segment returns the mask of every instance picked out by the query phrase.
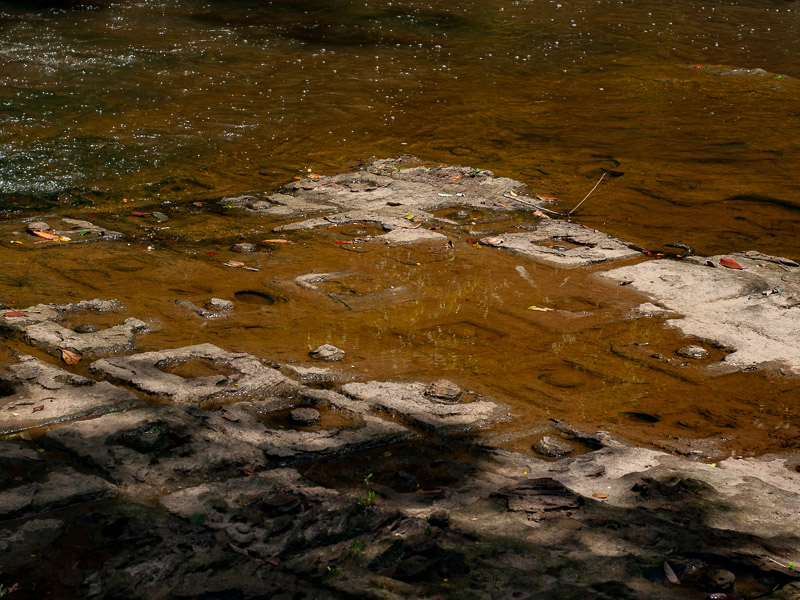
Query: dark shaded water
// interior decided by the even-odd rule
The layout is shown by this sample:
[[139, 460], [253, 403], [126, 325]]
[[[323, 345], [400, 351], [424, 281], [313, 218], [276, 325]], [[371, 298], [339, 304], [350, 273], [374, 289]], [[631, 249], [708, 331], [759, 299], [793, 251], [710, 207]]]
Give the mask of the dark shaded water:
[[[608, 176], [578, 215], [578, 220], [653, 249], [677, 241], [707, 253], [754, 249], [800, 259], [800, 171], [800, 16], [793, 2], [460, 1], [336, 2], [129, 2], [65, 5], [0, 3], [0, 209], [6, 222], [45, 212], [98, 220], [133, 237], [131, 244], [56, 248], [1, 246], [0, 300], [15, 306], [99, 296], [121, 298], [136, 317], [161, 317], [165, 327], [142, 342], [151, 348], [206, 341], [276, 359], [303, 360], [309, 348], [328, 341], [348, 348], [359, 373], [376, 377], [446, 376], [498, 396], [526, 415], [514, 428], [532, 427], [546, 417], [565, 417], [647, 442], [673, 435], [726, 438], [727, 450], [754, 452], [793, 446], [799, 435], [789, 424], [797, 412], [796, 384], [753, 372], [712, 380], [654, 371], [620, 348], [635, 341], [672, 351], [685, 341], [660, 326], [621, 320], [631, 301], [627, 291], [603, 290], [582, 271], [573, 275], [527, 264], [528, 280], [519, 273], [520, 260], [463, 246], [449, 262], [422, 249], [384, 250], [363, 257], [316, 238], [254, 258], [259, 275], [220, 267], [233, 240], [262, 240], [274, 224], [222, 210], [211, 200], [249, 190], [270, 190], [310, 170], [332, 175], [371, 157], [410, 152], [428, 161], [485, 167], [559, 199], [563, 208], [574, 207], [606, 169]], [[414, 300], [393, 307], [349, 313], [298, 294], [288, 283], [297, 275], [346, 267], [358, 275], [346, 286], [411, 284]], [[230, 298], [252, 291], [284, 298], [283, 302], [240, 301], [235, 320], [196, 328], [181, 312], [164, 307], [171, 299]], [[537, 302], [589, 314], [580, 320], [534, 319], [524, 308]], [[159, 232], [126, 215], [134, 208], [170, 212], [169, 230]]]

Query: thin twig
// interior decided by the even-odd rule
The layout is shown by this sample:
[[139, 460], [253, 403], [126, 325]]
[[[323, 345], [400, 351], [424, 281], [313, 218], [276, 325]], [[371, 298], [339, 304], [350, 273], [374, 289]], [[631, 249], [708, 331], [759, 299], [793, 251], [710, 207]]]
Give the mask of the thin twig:
[[578, 209], [593, 192], [599, 185], [608, 172], [604, 170], [603, 174], [594, 186], [580, 202], [566, 215], [568, 217], [572, 215], [574, 211]]
[[509, 195], [507, 194], [503, 194], [503, 197], [514, 200], [521, 203], [535, 208], [544, 212], [563, 217], [568, 215], [554, 211], [545, 208], [541, 206], [534, 203], [523, 200], [518, 197]]

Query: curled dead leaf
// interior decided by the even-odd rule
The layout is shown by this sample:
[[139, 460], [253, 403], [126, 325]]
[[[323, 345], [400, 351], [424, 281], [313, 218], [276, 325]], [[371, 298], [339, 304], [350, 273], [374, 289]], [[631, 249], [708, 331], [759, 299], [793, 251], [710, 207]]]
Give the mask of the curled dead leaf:
[[64, 348], [58, 348], [61, 354], [61, 357], [64, 362], [69, 365], [73, 365], [78, 364], [82, 357], [80, 353]]
[[51, 232], [38, 230], [34, 229], [30, 229], [29, 232], [34, 235], [47, 240], [53, 240], [59, 237], [54, 231]]
[[537, 209], [533, 213], [534, 216], [545, 219], [550, 219], [550, 217], [541, 211]]
[[598, 493], [594, 493], [593, 492], [592, 497], [600, 499], [607, 499], [608, 497], [608, 495], [606, 494]]
[[504, 242], [503, 238], [497, 237], [491, 237], [484, 240], [485, 244], [495, 247], [501, 246]]
[[38, 406], [34, 406], [32, 410], [33, 414], [34, 413], [44, 410], [44, 405], [40, 405]]
[[719, 260], [720, 265], [731, 269], [735, 269], [742, 270], [743, 268], [735, 261], [731, 259], [724, 257]]
[[240, 268], [251, 271], [259, 271], [260, 269], [253, 267], [248, 266], [244, 263], [240, 261], [230, 260], [223, 265], [235, 268]]

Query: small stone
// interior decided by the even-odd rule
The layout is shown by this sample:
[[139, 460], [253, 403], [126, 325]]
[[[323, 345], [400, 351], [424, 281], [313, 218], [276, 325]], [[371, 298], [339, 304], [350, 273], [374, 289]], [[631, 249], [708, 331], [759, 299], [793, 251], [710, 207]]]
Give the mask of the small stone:
[[690, 345], [681, 348], [676, 351], [678, 355], [686, 358], [699, 359], [703, 359], [708, 357], [708, 351], [704, 348], [700, 346], [696, 345]]
[[310, 425], [319, 421], [321, 417], [320, 413], [316, 409], [305, 407], [303, 408], [299, 408], [292, 410], [289, 416], [292, 422], [303, 425]]
[[719, 568], [711, 568], [702, 575], [697, 586], [703, 591], [712, 592], [725, 592], [732, 589], [735, 581], [735, 575], [731, 572], [725, 569]]
[[230, 311], [234, 309], [234, 303], [228, 300], [217, 298], [211, 298], [207, 304], [206, 303], [206, 308], [210, 310], [223, 311]]
[[89, 333], [95, 333], [99, 331], [99, 329], [97, 326], [89, 324], [84, 324], [76, 327], [72, 330], [76, 333], [82, 334]]
[[544, 436], [533, 446], [534, 450], [542, 455], [554, 458], [559, 458], [568, 455], [574, 450], [573, 446], [559, 439], [552, 436]]
[[424, 393], [427, 396], [443, 403], [455, 403], [459, 402], [462, 391], [460, 387], [451, 381], [444, 379], [439, 379], [428, 386]]
[[169, 217], [165, 214], [161, 212], [154, 212], [153, 211], [152, 216], [157, 222], [161, 223], [165, 222], [169, 220]]
[[232, 245], [231, 250], [234, 252], [246, 254], [247, 253], [253, 253], [257, 252], [258, 248], [254, 243], [243, 242]]
[[450, 522], [450, 515], [445, 509], [439, 509], [435, 511], [428, 517], [428, 521], [431, 526], [438, 527], [443, 529], [448, 527]]
[[44, 222], [32, 222], [27, 225], [27, 231], [37, 230], [40, 231], [47, 231], [51, 229], [48, 223]]
[[341, 361], [345, 356], [345, 352], [342, 350], [330, 344], [325, 344], [310, 352], [310, 356], [315, 359], [325, 361], [332, 362]]

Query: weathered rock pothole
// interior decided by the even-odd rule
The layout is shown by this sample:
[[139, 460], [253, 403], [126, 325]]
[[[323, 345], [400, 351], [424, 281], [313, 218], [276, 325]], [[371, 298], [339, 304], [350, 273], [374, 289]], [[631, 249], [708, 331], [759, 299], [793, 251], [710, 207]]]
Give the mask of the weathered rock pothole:
[[[115, 381], [122, 382], [151, 395], [181, 404], [192, 404], [238, 398], [248, 395], [288, 392], [296, 388], [297, 384], [266, 365], [257, 357], [244, 353], [230, 353], [210, 344], [201, 344], [177, 349], [151, 352], [131, 356], [102, 359], [91, 364], [91, 369]], [[209, 366], [209, 362], [216, 369], [223, 369], [224, 374], [219, 372], [194, 376], [190, 372], [186, 377], [168, 371], [183, 363]]]
[[71, 304], [41, 304], [18, 310], [0, 312], [0, 330], [9, 331], [21, 336], [25, 341], [51, 354], [59, 356], [62, 348], [78, 353], [83, 356], [89, 357], [126, 351], [134, 348], [136, 335], [146, 333], [149, 329], [148, 325], [139, 319], [131, 318], [126, 319], [120, 324], [100, 329], [85, 323], [72, 329], [61, 324], [68, 317], [74, 318], [76, 314], [89, 315], [93, 313], [113, 313], [124, 309], [124, 305], [118, 301], [94, 299]]

